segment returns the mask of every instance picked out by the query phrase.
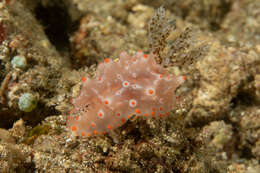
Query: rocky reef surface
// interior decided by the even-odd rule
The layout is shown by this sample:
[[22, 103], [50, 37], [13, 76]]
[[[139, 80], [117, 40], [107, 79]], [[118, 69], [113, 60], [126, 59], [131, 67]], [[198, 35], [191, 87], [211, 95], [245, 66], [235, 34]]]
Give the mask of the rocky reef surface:
[[[260, 2], [256, 0], [190, 0], [184, 1], [174, 0], [170, 1], [156, 0], [50, 0], [0, 0], [0, 7], [0, 172], [7, 173], [16, 172], [20, 173], [41, 172], [59, 173], [78, 172], [137, 173], [141, 172], [162, 173], [174, 172], [187, 173], [260, 173], [260, 10]], [[133, 54], [139, 50], [150, 53], [149, 22], [161, 5], [166, 6], [166, 14], [168, 18], [175, 21], [174, 30], [170, 30], [166, 38], [160, 39], [164, 49], [159, 51], [158, 62], [171, 73], [186, 76], [186, 82], [175, 91], [182, 101], [167, 117], [157, 118], [134, 117], [129, 120], [121, 127], [116, 129], [112, 134], [98, 135], [87, 137], [73, 137], [65, 124], [71, 107], [70, 99], [77, 96], [81, 87], [81, 76], [95, 77], [97, 65], [107, 57], [117, 61], [119, 54], [123, 51]]]

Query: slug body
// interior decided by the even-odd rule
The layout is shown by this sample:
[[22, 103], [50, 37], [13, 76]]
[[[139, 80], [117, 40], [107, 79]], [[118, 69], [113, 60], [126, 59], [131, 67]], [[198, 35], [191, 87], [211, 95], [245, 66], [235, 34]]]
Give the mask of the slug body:
[[175, 76], [169, 73], [163, 67], [156, 63], [155, 59], [153, 54], [147, 55], [140, 51], [138, 51], [134, 56], [130, 56], [126, 52], [122, 52], [118, 61], [116, 62], [106, 58], [104, 62], [99, 64], [97, 70], [97, 75], [95, 79], [84, 77], [82, 79], [82, 86], [80, 94], [77, 98], [72, 99], [72, 104], [74, 105], [74, 109], [70, 112], [73, 116], [69, 116], [67, 124], [70, 130], [77, 136], [89, 136], [108, 132], [122, 125], [133, 115], [150, 117], [163, 116], [168, 115], [170, 110], [172, 110], [176, 102], [175, 90], [179, 86], [186, 80], [183, 76]]

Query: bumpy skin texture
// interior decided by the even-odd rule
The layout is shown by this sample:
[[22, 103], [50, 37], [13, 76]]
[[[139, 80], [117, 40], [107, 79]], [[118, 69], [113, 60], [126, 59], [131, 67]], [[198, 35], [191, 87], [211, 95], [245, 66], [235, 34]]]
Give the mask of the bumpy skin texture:
[[157, 64], [153, 54], [146, 55], [139, 51], [134, 56], [130, 56], [125, 52], [121, 52], [118, 63], [109, 59], [105, 59], [104, 63], [99, 64], [97, 71], [97, 76], [94, 80], [87, 77], [82, 77], [82, 88], [80, 94], [77, 98], [72, 99], [72, 103], [74, 108], [70, 113], [74, 115], [68, 117], [68, 125], [73, 134], [79, 136], [90, 136], [94, 134], [104, 133], [109, 131], [124, 124], [132, 115], [152, 117], [158, 116], [161, 117], [167, 115], [174, 106], [177, 100], [174, 93], [177, 87], [184, 82], [184, 77], [180, 76], [178, 77], [168, 73], [166, 69]]

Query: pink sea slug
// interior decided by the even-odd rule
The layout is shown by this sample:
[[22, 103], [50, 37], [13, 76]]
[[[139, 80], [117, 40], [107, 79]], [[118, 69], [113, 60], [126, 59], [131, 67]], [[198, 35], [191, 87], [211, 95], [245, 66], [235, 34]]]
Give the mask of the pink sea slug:
[[184, 82], [185, 78], [184, 76], [177, 76], [170, 74], [163, 67], [156, 63], [154, 55], [152, 54], [147, 55], [140, 51], [138, 51], [134, 56], [130, 56], [126, 52], [122, 52], [118, 61], [116, 62], [106, 58], [104, 62], [99, 64], [97, 70], [97, 74], [95, 79], [91, 79], [87, 77], [82, 77], [82, 90], [77, 98], [72, 99], [72, 103], [74, 107], [70, 113], [74, 116], [69, 116], [67, 124], [74, 135], [79, 136], [89, 136], [108, 132], [115, 128], [119, 127], [125, 123], [132, 115], [140, 116], [153, 117], [159, 116], [160, 117], [168, 115], [178, 100], [175, 95], [175, 89]]

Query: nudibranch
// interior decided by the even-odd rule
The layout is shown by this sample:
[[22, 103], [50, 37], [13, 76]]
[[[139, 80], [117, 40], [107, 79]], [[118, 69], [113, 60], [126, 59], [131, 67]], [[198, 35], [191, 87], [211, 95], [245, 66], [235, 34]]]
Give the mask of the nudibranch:
[[108, 58], [98, 65], [96, 78], [82, 77], [82, 87], [79, 96], [71, 100], [74, 107], [71, 111], [67, 123], [69, 128], [75, 136], [88, 136], [105, 133], [123, 125], [126, 121], [134, 115], [138, 116], [153, 117], [160, 117], [168, 115], [175, 105], [177, 101], [175, 93], [176, 88], [180, 86], [185, 80], [185, 76], [176, 76], [170, 73], [155, 61], [155, 55], [151, 54], [145, 54], [141, 51], [138, 51], [135, 55], [131, 56], [124, 52], [121, 53], [118, 61], [114, 61]]

